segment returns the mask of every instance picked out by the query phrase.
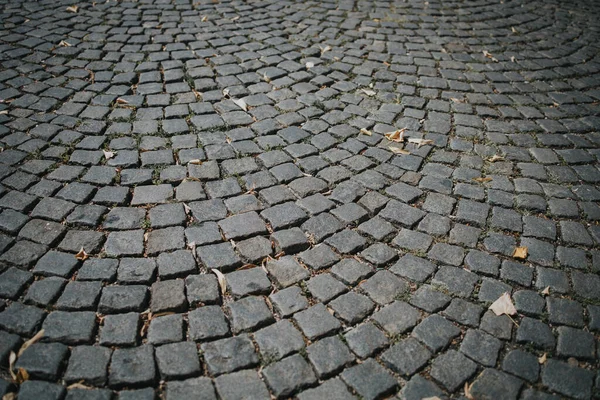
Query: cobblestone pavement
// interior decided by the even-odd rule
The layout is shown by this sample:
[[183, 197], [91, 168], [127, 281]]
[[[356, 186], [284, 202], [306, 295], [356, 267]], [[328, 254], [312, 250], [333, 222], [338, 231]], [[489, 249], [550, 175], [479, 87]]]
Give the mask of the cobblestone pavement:
[[[519, 399], [594, 398], [600, 395], [598, 367], [600, 319], [600, 117], [600, 3], [593, 1], [329, 1], [325, 2], [144, 0], [116, 2], [0, 1], [0, 376], [0, 395], [18, 391], [18, 399], [267, 399], [271, 398], [328, 399], [430, 398]], [[488, 307], [507, 291], [518, 313], [496, 316]], [[43, 329], [43, 338], [19, 353], [22, 344]], [[11, 350], [17, 354], [12, 382], [8, 369]], [[405, 137], [391, 142], [384, 134], [396, 131]]]

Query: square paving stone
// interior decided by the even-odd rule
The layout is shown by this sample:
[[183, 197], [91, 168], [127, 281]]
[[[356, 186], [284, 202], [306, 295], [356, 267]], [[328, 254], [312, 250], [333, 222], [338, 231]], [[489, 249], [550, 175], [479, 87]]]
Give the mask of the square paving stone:
[[57, 276], [65, 278], [69, 278], [75, 269], [79, 265], [79, 261], [71, 254], [54, 251], [49, 251], [38, 261], [33, 271], [34, 273], [45, 276]]
[[395, 344], [383, 353], [381, 357], [387, 367], [396, 372], [405, 376], [411, 376], [425, 365], [426, 365], [433, 354], [428, 349], [413, 338], [407, 338]]
[[98, 311], [105, 314], [108, 314], [133, 311], [141, 312], [146, 308], [148, 300], [148, 290], [146, 286], [140, 285], [116, 286], [107, 286], [102, 289], [102, 294], [98, 306]]
[[306, 219], [307, 215], [304, 210], [303, 210], [294, 203], [288, 202], [268, 208], [261, 212], [261, 217], [265, 218], [274, 230], [278, 230], [290, 227], [294, 225], [298, 225]]
[[308, 346], [306, 350], [308, 358], [320, 380], [335, 374], [341, 370], [355, 359], [353, 355], [345, 344], [336, 336], [321, 339]]
[[558, 360], [550, 359], [544, 365], [542, 371], [542, 384], [551, 390], [570, 397], [578, 399], [585, 399], [590, 398], [594, 376], [593, 372]]
[[42, 322], [46, 315], [44, 311], [36, 307], [24, 305], [18, 302], [14, 302], [0, 313], [0, 327], [6, 331], [18, 334], [22, 336], [32, 336], [37, 333]]
[[135, 387], [152, 385], [155, 381], [156, 377], [156, 370], [154, 360], [154, 348], [150, 345], [143, 345], [138, 347], [127, 349], [116, 349], [113, 353], [109, 370], [109, 386], [116, 388], [127, 387]]
[[562, 326], [557, 328], [558, 335], [557, 348], [557, 353], [562, 356], [569, 357], [574, 357], [578, 359], [593, 359], [595, 356], [595, 340], [592, 334], [583, 330]]
[[477, 362], [485, 366], [491, 367], [495, 366], [498, 355], [498, 353], [502, 347], [502, 342], [494, 337], [483, 332], [484, 331], [470, 329], [467, 332], [460, 346], [460, 351], [467, 356]]
[[152, 312], [156, 313], [173, 311], [176, 312], [181, 312], [186, 310], [187, 306], [187, 301], [185, 293], [185, 282], [181, 279], [176, 279], [174, 280], [166, 280], [154, 283], [151, 289], [151, 299], [150, 308]]
[[109, 233], [105, 245], [105, 251], [108, 257], [113, 257], [132, 256], [143, 255], [144, 249], [144, 230], [130, 230], [132, 231], [113, 232]]
[[160, 184], [162, 185], [140, 186], [136, 186], [133, 192], [133, 197], [131, 201], [131, 205], [154, 204], [165, 203], [173, 198], [173, 187], [169, 184]]
[[220, 292], [217, 279], [214, 274], [202, 274], [200, 275], [190, 275], [185, 279], [186, 287], [186, 293], [189, 305], [195, 306], [200, 303], [209, 304], [213, 304], [218, 302], [220, 298]]
[[172, 381], [167, 383], [166, 388], [166, 400], [191, 400], [195, 399], [200, 400], [216, 400], [217, 398], [212, 382], [209, 378], [203, 377], [193, 378], [182, 381]]
[[431, 372], [431, 376], [451, 392], [455, 390], [463, 384], [468, 379], [475, 374], [477, 368], [477, 364], [467, 358], [460, 353], [454, 350], [449, 350], [436, 358], [432, 363]]
[[329, 313], [329, 312], [321, 302], [303, 311], [299, 312], [294, 315], [295, 320], [305, 336], [311, 340], [327, 335], [340, 329], [341, 325], [339, 321]]
[[184, 227], [172, 227], [152, 230], [148, 235], [146, 249], [147, 253], [152, 256], [164, 252], [172, 251], [183, 248], [185, 246], [184, 231]]
[[162, 380], [184, 379], [198, 374], [201, 372], [198, 351], [195, 342], [181, 342], [179, 343], [166, 344], [156, 348], [155, 353], [158, 367]]
[[428, 347], [435, 352], [447, 346], [454, 337], [458, 336], [462, 332], [456, 326], [446, 319], [436, 314], [434, 314], [424, 319], [413, 331], [412, 335]]
[[359, 285], [359, 288], [367, 294], [372, 300], [381, 305], [389, 303], [407, 291], [408, 285], [405, 281], [392, 273], [384, 270], [385, 271], [380, 271], [364, 282]]
[[394, 392], [398, 388], [398, 383], [394, 377], [384, 368], [372, 359], [368, 359], [363, 363], [347, 369], [341, 374], [341, 378], [360, 395], [363, 399], [370, 400], [380, 399]]
[[60, 385], [41, 381], [29, 380], [21, 383], [18, 394], [20, 400], [29, 400], [38, 399], [57, 400], [63, 398], [66, 391], [64, 387]]
[[205, 362], [211, 375], [215, 376], [236, 371], [240, 369], [253, 367], [258, 364], [259, 359], [253, 344], [248, 335], [244, 334], [239, 336], [206, 343], [201, 346]]
[[404, 333], [416, 325], [420, 318], [420, 314], [417, 309], [402, 301], [395, 301], [374, 313], [372, 318], [376, 322], [390, 335], [396, 335]]
[[104, 346], [120, 346], [124, 347], [131, 346], [135, 346], [137, 342], [140, 320], [139, 313], [127, 313], [125, 314], [117, 314], [105, 316], [99, 337], [99, 343]]
[[530, 353], [517, 349], [516, 349], [509, 352], [505, 357], [502, 363], [502, 368], [503, 370], [530, 382], [536, 382], [538, 378], [540, 366], [537, 357]]
[[298, 311], [305, 310], [308, 306], [308, 301], [302, 294], [302, 290], [297, 286], [292, 286], [274, 293], [269, 297], [275, 309], [283, 318], [293, 314]]
[[387, 346], [389, 341], [385, 334], [372, 323], [368, 322], [354, 328], [344, 335], [346, 342], [351, 350], [360, 358], [365, 358], [370, 356], [375, 352]]
[[301, 265], [298, 262], [293, 256], [285, 256], [275, 260], [267, 262], [266, 267], [269, 274], [280, 288], [285, 288], [309, 277], [310, 275], [308, 271]]
[[273, 321], [274, 319], [272, 314], [263, 298], [258, 296], [249, 296], [229, 304], [228, 306], [232, 319], [232, 331], [236, 334], [245, 331], [252, 331]]
[[480, 374], [472, 385], [471, 390], [471, 394], [476, 398], [512, 399], [518, 398], [517, 397], [523, 384], [521, 380], [497, 370], [490, 368], [486, 369]]
[[516, 339], [518, 343], [529, 343], [536, 347], [549, 350], [553, 349], [556, 343], [556, 340], [549, 326], [543, 322], [529, 317], [524, 317], [521, 322], [517, 330], [517, 334]]
[[90, 385], [101, 386], [106, 383], [108, 366], [112, 351], [111, 349], [99, 346], [77, 346], [72, 349], [67, 368], [63, 378], [68, 383], [83, 381], [85, 383]]
[[102, 286], [100, 282], [91, 282], [71, 281], [66, 286], [62, 294], [56, 302], [56, 307], [61, 310], [83, 311], [84, 310], [95, 310], [99, 299]]
[[45, 332], [44, 339], [48, 341], [55, 341], [71, 345], [89, 343], [93, 343], [96, 329], [96, 315], [92, 312], [72, 312], [54, 311], [47, 316], [42, 326]]
[[266, 225], [256, 212], [253, 211], [229, 217], [219, 222], [219, 225], [223, 232], [227, 240], [235, 239], [236, 240], [267, 233]]
[[347, 386], [338, 378], [334, 378], [321, 383], [317, 388], [305, 390], [297, 396], [299, 400], [316, 400], [326, 398], [338, 400], [352, 400], [357, 398], [349, 391]]
[[267, 273], [261, 268], [257, 267], [229, 273], [225, 275], [229, 291], [233, 296], [237, 298], [252, 294], [268, 294], [271, 290], [271, 283], [267, 277]]
[[219, 306], [204, 306], [195, 309], [188, 314], [190, 336], [193, 340], [197, 341], [222, 338], [229, 333], [229, 324], [226, 316]]
[[26, 286], [33, 280], [33, 275], [26, 271], [12, 267], [0, 274], [0, 296], [4, 298], [15, 299], [24, 291]]
[[254, 334], [254, 338], [258, 345], [263, 362], [269, 363], [280, 359], [292, 353], [297, 352], [306, 347], [301, 333], [294, 327], [292, 323], [287, 320], [282, 320], [274, 324], [260, 330]]
[[442, 266], [435, 275], [431, 283], [434, 285], [440, 285], [449, 291], [462, 297], [469, 297], [472, 293], [478, 280], [477, 275], [463, 269], [449, 266]]
[[298, 257], [304, 264], [311, 268], [315, 270], [323, 269], [328, 267], [334, 264], [340, 260], [340, 257], [328, 246], [324, 244], [320, 244], [310, 249], [305, 251], [299, 254]]
[[424, 399], [430, 397], [436, 397], [443, 398], [444, 394], [442, 390], [434, 383], [426, 379], [419, 375], [414, 375], [407, 383], [404, 387], [400, 393], [401, 398], [405, 398], [407, 400], [419, 400]]
[[373, 270], [368, 264], [360, 262], [353, 258], [345, 258], [331, 268], [332, 275], [343, 282], [349, 285], [354, 285], [362, 280], [371, 274]]
[[240, 265], [241, 265], [241, 261], [238, 255], [234, 251], [230, 243], [221, 243], [213, 245], [203, 246], [196, 249], [200, 261], [209, 269], [219, 269], [222, 271], [228, 271], [234, 269]]
[[27, 239], [47, 246], [52, 246], [58, 243], [59, 240], [62, 236], [66, 228], [62, 225], [56, 222], [42, 220], [40, 219], [32, 219], [20, 230], [18, 236], [21, 238]]
[[224, 400], [242, 400], [248, 398], [259, 400], [268, 400], [271, 398], [265, 383], [261, 380], [256, 371], [250, 370], [244, 370], [225, 375], [222, 375], [215, 379], [215, 385], [220, 398]]
[[178, 314], [168, 315], [160, 317], [156, 317], [152, 319], [148, 328], [147, 338], [149, 343], [156, 345], [183, 341], [184, 337], [184, 328], [182, 315]]
[[167, 279], [181, 277], [185, 277], [197, 271], [196, 262], [192, 253], [187, 250], [178, 250], [171, 253], [162, 253], [157, 257], [158, 273], [161, 279]]
[[454, 321], [466, 326], [476, 327], [479, 325], [480, 317], [484, 310], [481, 306], [478, 305], [459, 298], [454, 298], [448, 307], [443, 312], [444, 316]]
[[315, 383], [317, 379], [310, 365], [299, 355], [293, 355], [263, 369], [263, 375], [267, 384], [271, 388], [273, 395], [277, 398], [285, 398], [302, 389]]
[[59, 343], [35, 343], [28, 348], [18, 359], [14, 368], [24, 368], [29, 374], [32, 379], [37, 379], [49, 381], [55, 381], [59, 378], [64, 362], [68, 356], [69, 350], [67, 346]]

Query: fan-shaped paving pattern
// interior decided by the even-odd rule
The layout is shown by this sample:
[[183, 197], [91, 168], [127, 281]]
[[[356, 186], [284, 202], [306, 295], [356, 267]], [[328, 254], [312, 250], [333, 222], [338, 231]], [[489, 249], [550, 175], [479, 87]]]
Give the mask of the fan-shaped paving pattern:
[[[349, 398], [457, 398], [468, 393], [478, 399], [591, 398], [598, 395], [596, 335], [600, 329], [600, 190], [598, 3], [591, 1], [330, 1], [326, 2], [187, 0], [81, 2], [49, 1], [29, 2], [1, 0], [0, 5], [0, 334], [1, 394], [18, 391], [18, 398], [134, 399]], [[9, 355], [43, 328], [44, 337], [21, 354], [13, 367], [27, 370], [30, 380], [14, 385], [8, 372]], [[519, 313], [512, 320], [486, 310], [503, 292], [509, 292]], [[392, 144], [383, 134], [405, 128], [405, 138], [425, 140]], [[214, 268], [224, 272], [228, 290], [222, 295]], [[512, 256], [517, 246], [529, 249], [525, 261]]]

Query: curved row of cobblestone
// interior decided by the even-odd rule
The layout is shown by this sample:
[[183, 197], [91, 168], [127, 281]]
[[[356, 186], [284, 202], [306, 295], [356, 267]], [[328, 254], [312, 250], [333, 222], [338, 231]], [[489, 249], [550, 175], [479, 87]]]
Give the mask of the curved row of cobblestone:
[[[599, 395], [600, 267], [599, 5], [591, 1], [288, 1], [158, 0], [87, 2], [0, 0], [0, 395], [18, 394], [18, 399], [343, 399], [362, 398], [589, 399]], [[497, 316], [487, 308], [507, 291], [518, 313]], [[41, 339], [20, 353], [21, 346], [43, 329]], [[403, 132], [403, 140], [387, 140], [385, 133]]]

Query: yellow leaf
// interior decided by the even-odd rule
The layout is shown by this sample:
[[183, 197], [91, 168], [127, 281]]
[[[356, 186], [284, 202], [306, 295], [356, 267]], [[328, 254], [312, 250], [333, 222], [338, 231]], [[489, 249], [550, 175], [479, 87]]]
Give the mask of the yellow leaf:
[[538, 359], [539, 364], [544, 364], [547, 360], [547, 353], [545, 353], [540, 357]]
[[365, 128], [361, 128], [360, 133], [368, 136], [372, 136], [372, 132], [368, 130]]
[[17, 357], [20, 357], [26, 349], [40, 340], [43, 336], [45, 331], [42, 329], [35, 335], [32, 338], [25, 342], [23, 344], [19, 350]]
[[481, 183], [488, 182], [494, 180], [490, 177], [479, 177], [478, 178], [474, 178], [471, 180]]
[[227, 285], [225, 276], [218, 270], [216, 269], [211, 269], [211, 270], [217, 277], [220, 287], [222, 295], [226, 295], [225, 294], [227, 290]]
[[528, 248], [525, 246], [521, 247], [516, 247], [514, 251], [512, 256], [515, 258], [522, 259], [526, 259], [528, 255]]
[[508, 315], [516, 315], [517, 311], [512, 302], [509, 294], [506, 292], [498, 298], [489, 308], [491, 310], [498, 316], [505, 314]]
[[409, 151], [402, 149], [398, 147], [390, 146], [387, 147], [395, 154], [409, 155], [410, 153]]
[[65, 9], [69, 12], [76, 13], [78, 12], [78, 8], [80, 8], [76, 5], [73, 5], [68, 7]]
[[75, 255], [75, 258], [79, 260], [84, 261], [88, 258], [89, 258], [89, 256], [85, 251], [83, 247], [82, 247], [79, 252]]

